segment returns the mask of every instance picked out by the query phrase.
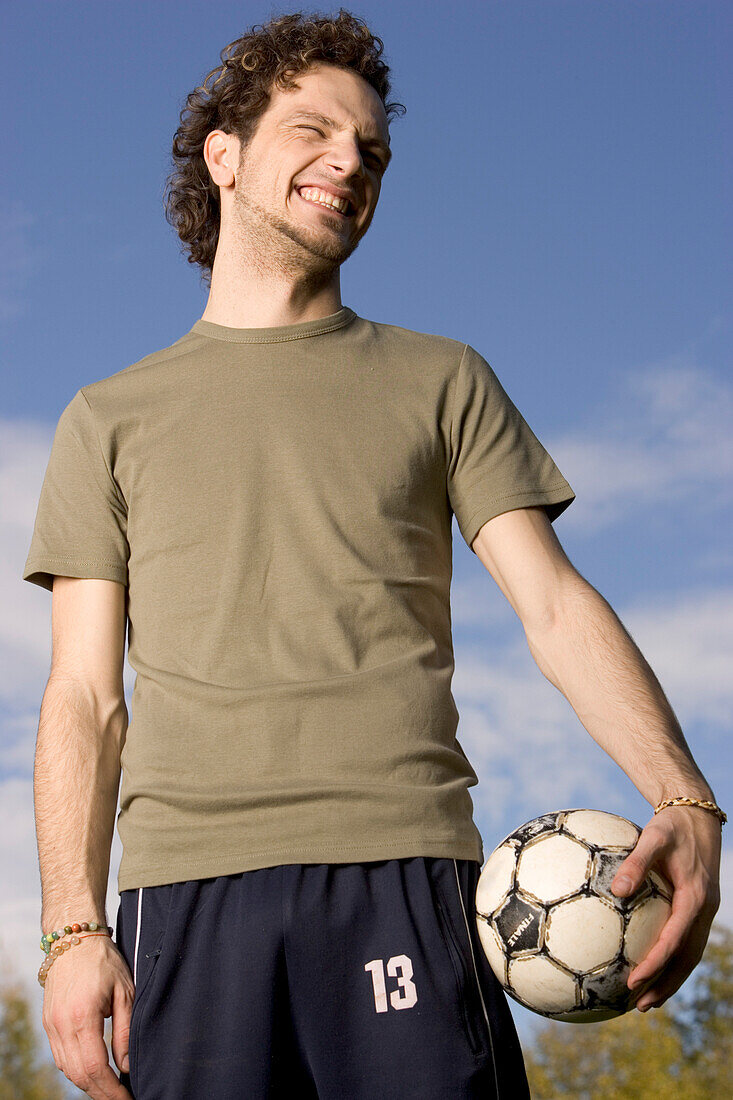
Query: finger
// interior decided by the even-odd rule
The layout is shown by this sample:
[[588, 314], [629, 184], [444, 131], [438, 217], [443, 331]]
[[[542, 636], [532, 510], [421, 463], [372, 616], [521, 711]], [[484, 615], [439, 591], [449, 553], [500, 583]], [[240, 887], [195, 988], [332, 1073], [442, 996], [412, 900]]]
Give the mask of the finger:
[[633, 850], [620, 865], [612, 882], [611, 889], [618, 896], [627, 896], [635, 892], [641, 885], [652, 867], [669, 842], [667, 834], [659, 828], [657, 822], [652, 822], [642, 832]]
[[698, 924], [693, 929], [679, 955], [653, 982], [650, 987], [645, 988], [636, 1005], [641, 1012], [651, 1007], [659, 1007], [681, 987], [701, 960], [707, 940], [708, 932], [706, 928]]
[[53, 988], [49, 988], [48, 981], [44, 991], [44, 1006], [42, 1022], [48, 1037], [54, 1062], [59, 1071], [70, 1080], [69, 1071], [69, 1055], [66, 1031], [67, 1027], [67, 1021], [54, 1006], [53, 999]]
[[627, 982], [629, 988], [633, 989], [645, 982], [656, 980], [675, 953], [679, 952], [689, 935], [699, 912], [699, 907], [695, 891], [689, 887], [681, 886], [673, 892], [672, 910], [657, 939], [642, 960], [631, 970]]
[[73, 1081], [94, 1100], [126, 1100], [128, 1093], [109, 1064], [108, 1049], [103, 1037], [104, 1017], [100, 1012], [91, 1023], [88, 1017], [74, 1035], [75, 1047], [72, 1055], [77, 1075]]
[[117, 982], [113, 989], [112, 1012], [112, 1051], [115, 1062], [121, 1072], [129, 1073], [129, 1035], [133, 996], [122, 982]]
[[83, 1066], [78, 1041], [74, 1032], [67, 1032], [64, 1036], [63, 1048], [64, 1062], [62, 1070], [69, 1081], [80, 1089], [84, 1090], [83, 1077]]
[[63, 1043], [57, 1028], [51, 1023], [50, 1019], [43, 1018], [43, 1026], [46, 1031], [48, 1038], [53, 1060], [58, 1070], [66, 1075], [65, 1069], [66, 1065], [66, 1058]]

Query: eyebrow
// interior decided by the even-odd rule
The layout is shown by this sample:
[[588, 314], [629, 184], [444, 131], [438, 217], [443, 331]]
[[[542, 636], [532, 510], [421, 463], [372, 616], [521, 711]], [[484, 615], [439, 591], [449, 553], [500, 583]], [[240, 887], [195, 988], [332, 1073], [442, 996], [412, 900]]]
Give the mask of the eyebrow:
[[[310, 118], [318, 121], [337, 130], [338, 126], [334, 120], [318, 112], [311, 110], [303, 109], [292, 113], [286, 117], [290, 119], [299, 118]], [[382, 151], [385, 157], [385, 169], [392, 158], [392, 153], [389, 145], [376, 136], [363, 138], [365, 144], [377, 147]]]

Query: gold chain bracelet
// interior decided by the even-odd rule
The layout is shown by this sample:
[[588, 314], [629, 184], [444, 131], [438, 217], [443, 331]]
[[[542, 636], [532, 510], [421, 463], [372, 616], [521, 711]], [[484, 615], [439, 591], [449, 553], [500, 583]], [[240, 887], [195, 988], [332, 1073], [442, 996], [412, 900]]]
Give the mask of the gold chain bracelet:
[[707, 800], [702, 800], [686, 797], [678, 797], [662, 801], [654, 810], [655, 814], [668, 807], [673, 806], [695, 806], [709, 811], [715, 814], [721, 822], [721, 825], [727, 823], [727, 816], [723, 810], [714, 802]]

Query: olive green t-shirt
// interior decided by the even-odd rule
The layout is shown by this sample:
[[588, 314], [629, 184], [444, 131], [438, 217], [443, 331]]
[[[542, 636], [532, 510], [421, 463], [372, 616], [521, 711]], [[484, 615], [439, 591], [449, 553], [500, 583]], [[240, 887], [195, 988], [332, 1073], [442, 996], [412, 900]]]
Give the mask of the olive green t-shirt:
[[119, 890], [228, 874], [280, 864], [357, 862], [419, 856], [485, 859], [469, 789], [479, 781], [456, 736], [458, 713], [451, 690], [454, 661], [451, 630], [452, 514], [468, 546], [486, 520], [511, 509], [542, 504], [553, 521], [572, 502], [575, 493], [507, 395], [486, 360], [467, 343], [361, 318], [346, 305], [329, 317], [276, 327], [242, 330], [199, 319], [176, 343], [78, 391], [59, 417], [22, 578], [51, 590], [54, 575], [109, 579], [128, 586], [128, 659], [136, 675], [121, 763]]

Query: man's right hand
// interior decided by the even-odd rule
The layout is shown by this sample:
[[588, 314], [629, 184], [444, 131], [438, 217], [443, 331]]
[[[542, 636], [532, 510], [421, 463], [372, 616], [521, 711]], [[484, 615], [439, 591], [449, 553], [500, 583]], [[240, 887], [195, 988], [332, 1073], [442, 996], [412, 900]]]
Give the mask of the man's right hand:
[[95, 1100], [128, 1100], [131, 1094], [122, 1084], [110, 1065], [104, 1034], [104, 1019], [112, 1015], [112, 1052], [118, 1068], [126, 1073], [129, 1067], [129, 1032], [135, 989], [129, 967], [120, 951], [108, 935], [90, 935], [55, 960], [48, 972], [45, 983], [42, 1022], [48, 1037], [55, 1064], [68, 1079]]

